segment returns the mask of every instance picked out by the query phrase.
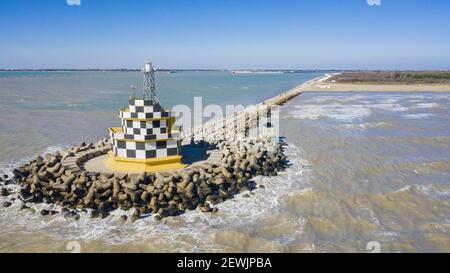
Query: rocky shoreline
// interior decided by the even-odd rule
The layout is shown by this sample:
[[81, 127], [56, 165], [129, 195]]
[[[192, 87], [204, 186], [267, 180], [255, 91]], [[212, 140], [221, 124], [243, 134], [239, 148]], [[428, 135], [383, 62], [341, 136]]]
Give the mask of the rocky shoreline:
[[[287, 167], [288, 161], [283, 152], [283, 143], [274, 142], [270, 139], [262, 140], [221, 141], [214, 144], [195, 143], [209, 149], [218, 149], [221, 155], [221, 162], [216, 164], [205, 162], [186, 169], [155, 173], [142, 173], [138, 175], [87, 172], [76, 168], [84, 160], [100, 155], [109, 149], [109, 143], [106, 139], [96, 143], [82, 144], [67, 150], [37, 158], [15, 169], [13, 178], [4, 177], [0, 179], [0, 184], [6, 185], [15, 184], [16, 190], [12, 191], [6, 187], [1, 187], [1, 195], [8, 198], [1, 206], [8, 207], [14, 202], [21, 202], [21, 209], [37, 213], [30, 204], [35, 203], [49, 204], [49, 208], [42, 209], [39, 213], [43, 216], [62, 214], [65, 218], [77, 220], [84, 214], [89, 213], [91, 218], [106, 218], [113, 210], [120, 209], [125, 211], [134, 210], [130, 220], [134, 221], [144, 216], [154, 215], [156, 220], [181, 214], [188, 210], [198, 209], [204, 212], [218, 212], [213, 206], [233, 197], [234, 195], [253, 190], [257, 185], [251, 179], [257, 175], [273, 176]], [[129, 219], [124, 213], [119, 219], [124, 222]], [[71, 166], [66, 162], [76, 162]]]

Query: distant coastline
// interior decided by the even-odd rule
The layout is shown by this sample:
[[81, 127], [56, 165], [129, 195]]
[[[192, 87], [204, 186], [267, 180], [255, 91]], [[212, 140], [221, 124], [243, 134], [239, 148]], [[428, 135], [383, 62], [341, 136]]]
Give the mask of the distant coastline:
[[305, 91], [319, 91], [342, 92], [450, 92], [450, 72], [444, 71], [353, 71], [340, 73], [330, 74], [328, 78], [321, 82], [312, 84], [305, 89]]
[[138, 69], [92, 69], [86, 68], [88, 69], [0, 69], [0, 72], [74, 72], [80, 71], [93, 72], [101, 72], [105, 71], [105, 72], [109, 71], [128, 72], [134, 72], [141, 71]]
[[[380, 71], [358, 70], [286, 70], [282, 69], [278, 70], [270, 69], [174, 69], [162, 68], [155, 71], [161, 73], [196, 72], [227, 72], [236, 76], [245, 75], [265, 75], [278, 74], [301, 73], [309, 73], [313, 72], [326, 74], [327, 76], [305, 87], [303, 91], [342, 92], [450, 92], [450, 71]], [[139, 72], [140, 69], [119, 68], [115, 69], [88, 68], [84, 69], [74, 69], [70, 68], [56, 69], [49, 68], [35, 69], [6, 69], [2, 68], [0, 72], [83, 72]]]
[[[229, 72], [235, 74], [249, 74], [268, 73], [266, 74], [275, 73], [301, 73], [322, 72], [327, 73], [338, 72], [338, 70], [276, 70], [254, 69], [256, 70], [248, 69], [232, 69], [234, 70], [226, 69], [172, 69], [162, 68], [160, 69], [156, 69], [156, 72], [165, 72], [169, 73], [178, 72], [205, 72], [212, 71]], [[48, 68], [30, 69], [14, 69], [0, 68], [0, 72], [140, 72], [142, 69], [135, 69], [121, 68], [113, 69], [91, 68], [80, 69], [72, 68], [52, 69]]]
[[[4, 69], [0, 69], [0, 72], [140, 72], [142, 69], [131, 69], [123, 68], [111, 69], [91, 68], [79, 69], [73, 68], [51, 69], [46, 68], [38, 69], [6, 69], [2, 68]], [[199, 72], [210, 71], [226, 71], [228, 70], [210, 69], [156, 69], [156, 72], [160, 72], [173, 73], [185, 71]]]

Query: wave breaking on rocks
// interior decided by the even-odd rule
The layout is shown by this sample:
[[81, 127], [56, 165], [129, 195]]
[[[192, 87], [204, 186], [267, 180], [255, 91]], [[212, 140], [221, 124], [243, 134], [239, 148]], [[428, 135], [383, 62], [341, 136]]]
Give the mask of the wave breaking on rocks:
[[[268, 139], [229, 141], [220, 141], [213, 144], [199, 143], [197, 145], [205, 145], [210, 149], [218, 149], [221, 160], [215, 163], [203, 162], [184, 169], [154, 173], [129, 174], [88, 172], [76, 167], [91, 158], [106, 153], [109, 149], [109, 142], [105, 139], [96, 143], [82, 144], [69, 149], [41, 156], [15, 169], [13, 178], [3, 177], [0, 182], [4, 185], [15, 185], [14, 190], [9, 187], [2, 187], [0, 195], [9, 197], [2, 205], [6, 207], [15, 202], [21, 202], [21, 209], [36, 213], [30, 204], [42, 203], [52, 205], [39, 211], [42, 216], [61, 214], [66, 218], [77, 220], [88, 211], [91, 218], [106, 218], [113, 210], [120, 209], [125, 211], [134, 210], [130, 220], [125, 214], [120, 217], [123, 222], [153, 215], [156, 220], [170, 216], [175, 216], [197, 208], [203, 212], [217, 212], [215, 205], [233, 197], [237, 194], [253, 190], [258, 185], [251, 179], [257, 176], [274, 176], [289, 165], [284, 152], [284, 144]], [[73, 166], [67, 163], [73, 161]]]

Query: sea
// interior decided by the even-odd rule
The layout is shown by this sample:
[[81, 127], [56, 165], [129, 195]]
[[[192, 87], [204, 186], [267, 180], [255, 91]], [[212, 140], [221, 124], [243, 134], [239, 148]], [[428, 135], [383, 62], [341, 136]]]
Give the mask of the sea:
[[[190, 211], [180, 216], [167, 218], [159, 222], [150, 217], [135, 222], [119, 223], [119, 216], [128, 212], [116, 211], [106, 219], [90, 219], [86, 214], [78, 221], [64, 219], [61, 215], [46, 217], [20, 210], [20, 201], [7, 208], [0, 206], [0, 252], [443, 252], [450, 252], [450, 92], [433, 93], [405, 92], [366, 93], [360, 92], [305, 92], [280, 108], [280, 134], [289, 145], [285, 148], [291, 166], [276, 177], [255, 177], [256, 182], [266, 187], [254, 190], [250, 197], [239, 195], [218, 205], [219, 212], [215, 214]], [[96, 141], [106, 136], [106, 128], [119, 125], [117, 110], [127, 104], [128, 97], [142, 89], [142, 77], [140, 72], [66, 72], [0, 72], [0, 106], [2, 110], [0, 121], [0, 174], [10, 174], [12, 169], [37, 156], [84, 142]], [[182, 71], [175, 73], [156, 73], [157, 94], [163, 105], [169, 108], [181, 104], [192, 106], [194, 97], [202, 97], [203, 105], [244, 105], [255, 104], [324, 74], [320, 72], [273, 74], [233, 74], [227, 71]], [[8, 199], [0, 196], [1, 203]]]

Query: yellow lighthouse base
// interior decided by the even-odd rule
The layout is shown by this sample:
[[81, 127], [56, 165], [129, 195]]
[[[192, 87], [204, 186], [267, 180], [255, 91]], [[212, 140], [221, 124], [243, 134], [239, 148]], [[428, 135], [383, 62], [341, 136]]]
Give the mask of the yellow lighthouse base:
[[171, 156], [159, 158], [143, 159], [127, 158], [115, 156], [111, 150], [108, 154], [108, 158], [103, 161], [106, 167], [112, 171], [129, 172], [142, 172], [140, 171], [153, 172], [164, 171], [184, 168], [188, 165], [181, 162], [182, 156], [180, 155]]

